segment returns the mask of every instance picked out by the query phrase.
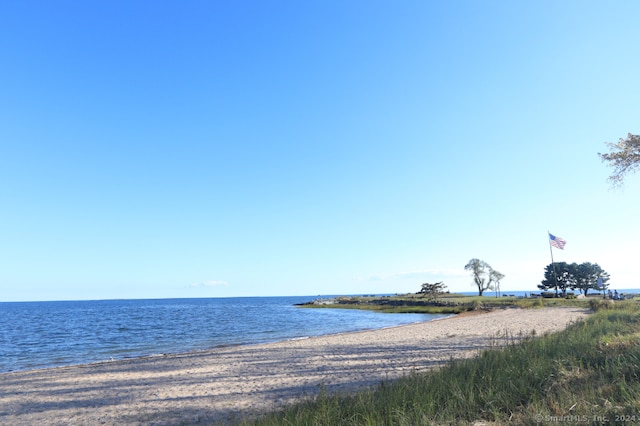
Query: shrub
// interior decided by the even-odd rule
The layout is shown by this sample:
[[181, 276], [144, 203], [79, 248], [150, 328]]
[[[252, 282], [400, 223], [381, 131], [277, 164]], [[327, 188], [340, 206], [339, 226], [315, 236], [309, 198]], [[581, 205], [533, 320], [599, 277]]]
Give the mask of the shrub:
[[597, 312], [597, 311], [605, 309], [611, 309], [613, 306], [613, 302], [609, 300], [599, 299], [590, 299], [589, 301], [589, 305], [590, 309]]

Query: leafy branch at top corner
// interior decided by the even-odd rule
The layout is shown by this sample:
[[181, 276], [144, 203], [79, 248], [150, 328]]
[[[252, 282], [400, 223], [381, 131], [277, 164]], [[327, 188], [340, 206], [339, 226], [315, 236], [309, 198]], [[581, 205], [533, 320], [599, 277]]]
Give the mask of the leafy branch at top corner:
[[620, 138], [618, 143], [604, 142], [610, 148], [610, 153], [598, 153], [602, 161], [606, 163], [614, 169], [608, 180], [613, 188], [620, 187], [623, 183], [624, 179], [627, 174], [636, 170], [640, 164], [640, 135], [634, 135], [629, 133], [626, 138]]

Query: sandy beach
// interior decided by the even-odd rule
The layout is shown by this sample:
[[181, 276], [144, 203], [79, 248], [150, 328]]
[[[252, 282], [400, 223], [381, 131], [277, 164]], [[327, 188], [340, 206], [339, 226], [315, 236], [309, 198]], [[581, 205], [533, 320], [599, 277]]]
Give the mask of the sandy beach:
[[295, 340], [269, 344], [220, 348], [206, 351], [114, 361], [85, 365], [0, 374], [0, 425], [120, 425], [124, 424], [159, 425], [224, 422], [274, 409], [303, 398], [316, 396], [321, 386], [328, 392], [350, 392], [379, 384], [383, 380], [391, 380], [416, 371], [423, 371], [452, 359], [472, 356], [479, 351], [500, 343], [504, 336], [557, 331], [587, 315], [587, 311], [574, 308], [546, 308], [526, 310], [511, 308], [485, 313], [472, 313], [434, 321], [384, 329]]

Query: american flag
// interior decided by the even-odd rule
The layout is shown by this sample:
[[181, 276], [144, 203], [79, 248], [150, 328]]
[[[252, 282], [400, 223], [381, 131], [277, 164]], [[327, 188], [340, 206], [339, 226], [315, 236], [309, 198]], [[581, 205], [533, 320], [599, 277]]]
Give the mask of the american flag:
[[550, 243], [552, 246], [557, 248], [563, 250], [566, 244], [565, 240], [559, 237], [557, 237], [549, 233], [549, 237]]

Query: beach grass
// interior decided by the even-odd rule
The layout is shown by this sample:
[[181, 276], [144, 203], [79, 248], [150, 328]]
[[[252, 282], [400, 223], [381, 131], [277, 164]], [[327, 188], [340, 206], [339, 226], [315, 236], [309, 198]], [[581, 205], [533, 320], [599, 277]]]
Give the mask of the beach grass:
[[561, 422], [565, 424], [626, 424], [640, 421], [640, 308], [638, 301], [611, 302], [595, 300], [589, 302], [596, 312], [585, 320], [574, 323], [561, 332], [539, 336], [510, 336], [506, 345], [480, 352], [473, 358], [452, 361], [443, 367], [427, 372], [410, 374], [396, 381], [380, 383], [375, 389], [344, 395], [328, 395], [321, 388], [317, 397], [260, 418], [240, 422], [245, 425], [419, 425], [446, 424], [535, 424]]

